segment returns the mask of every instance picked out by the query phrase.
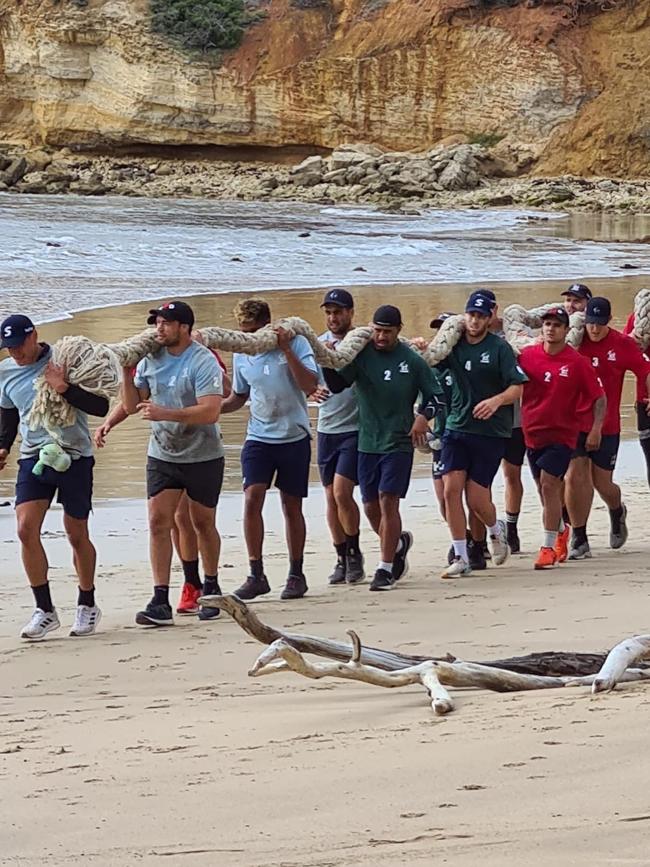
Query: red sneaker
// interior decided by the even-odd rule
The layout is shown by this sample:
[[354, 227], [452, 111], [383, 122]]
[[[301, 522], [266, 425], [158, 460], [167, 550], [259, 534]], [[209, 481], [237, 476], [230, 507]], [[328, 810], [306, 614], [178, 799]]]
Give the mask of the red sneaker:
[[554, 549], [558, 563], [562, 563], [566, 561], [568, 556], [568, 546], [571, 527], [565, 524], [565, 528], [562, 532], [558, 532]]
[[181, 595], [177, 609], [177, 614], [182, 615], [193, 615], [197, 614], [199, 610], [198, 599], [202, 595], [202, 591], [191, 584], [187, 582], [183, 584]]
[[540, 570], [555, 567], [558, 562], [556, 554], [553, 548], [541, 547], [537, 559], [534, 564], [534, 570]]

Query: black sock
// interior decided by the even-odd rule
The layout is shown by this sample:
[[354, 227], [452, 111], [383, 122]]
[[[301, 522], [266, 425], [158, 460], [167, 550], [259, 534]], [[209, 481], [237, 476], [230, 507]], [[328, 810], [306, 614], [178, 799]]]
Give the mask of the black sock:
[[36, 587], [32, 587], [32, 591], [34, 595], [37, 609], [38, 608], [45, 612], [52, 612], [54, 608], [51, 598], [49, 584], [47, 581], [45, 583]]
[[220, 589], [218, 583], [218, 575], [216, 574], [213, 576], [204, 575], [203, 591], [205, 595], [214, 595], [220, 593]]
[[507, 525], [513, 525], [515, 529], [517, 526], [519, 516], [519, 512], [516, 513], [506, 512], [506, 521]]
[[303, 558], [299, 559], [291, 560], [290, 561], [289, 575], [301, 577], [303, 574]]
[[569, 514], [567, 509], [566, 506], [563, 506], [562, 511], [562, 518], [565, 524], [566, 525], [570, 526], [571, 522]]
[[359, 538], [360, 534], [358, 532], [356, 535], [348, 536], [346, 534], [346, 554], [351, 555], [358, 554], [360, 550], [359, 543]]
[[347, 550], [347, 542], [336, 544], [334, 546], [336, 550], [337, 554], [338, 561], [342, 563], [344, 560]]
[[261, 557], [259, 560], [249, 560], [250, 575], [256, 578], [261, 578], [264, 576], [263, 561]]
[[609, 510], [610, 520], [613, 530], [618, 533], [620, 530], [620, 523], [623, 516], [623, 507], [622, 505], [617, 508]]
[[186, 561], [181, 559], [185, 582], [200, 590], [202, 589], [202, 585], [199, 572], [199, 560]]
[[77, 604], [86, 606], [90, 607], [94, 607], [95, 603], [95, 589], [93, 588], [90, 590], [83, 590], [79, 587], [78, 594], [78, 600]]
[[587, 543], [588, 541], [586, 529], [586, 525], [579, 527], [573, 527], [573, 538], [576, 544], [578, 545]]
[[169, 605], [169, 586], [159, 585], [154, 587], [154, 591], [153, 602], [158, 605], [163, 604]]

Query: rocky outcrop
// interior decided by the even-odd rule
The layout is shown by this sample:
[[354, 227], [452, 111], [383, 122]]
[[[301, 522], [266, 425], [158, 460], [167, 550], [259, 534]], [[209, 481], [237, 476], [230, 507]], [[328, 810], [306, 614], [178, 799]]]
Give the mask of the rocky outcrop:
[[[47, 0], [0, 0], [0, 140], [33, 146], [110, 148], [149, 145], [196, 146], [200, 145], [333, 148], [351, 141], [365, 141], [389, 151], [428, 151], [441, 139], [456, 133], [478, 141], [500, 139], [497, 153], [522, 168], [555, 173], [650, 174], [650, 67], [646, 57], [650, 37], [650, 0], [629, 0], [610, 12], [573, 19], [568, 14], [578, 5], [481, 5], [475, 0], [339, 0], [260, 0], [256, 5], [264, 14], [248, 31], [240, 48], [227, 54], [222, 63], [190, 61], [148, 30], [148, 0], [89, 0], [85, 5]], [[444, 183], [458, 184], [452, 164]]]

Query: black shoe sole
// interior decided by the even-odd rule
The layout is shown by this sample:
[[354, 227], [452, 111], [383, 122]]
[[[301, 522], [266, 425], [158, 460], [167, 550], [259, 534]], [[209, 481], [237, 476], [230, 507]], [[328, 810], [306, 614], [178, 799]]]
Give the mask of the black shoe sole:
[[253, 595], [239, 595], [238, 591], [234, 591], [233, 595], [241, 601], [247, 602], [268, 594], [272, 591], [270, 587], [269, 588]]
[[389, 591], [393, 588], [394, 584], [380, 586], [376, 586], [372, 584], [369, 586], [369, 590], [373, 592]]
[[173, 626], [174, 622], [173, 618], [165, 620], [158, 620], [150, 617], [143, 612], [140, 612], [136, 615], [135, 620], [136, 624], [146, 626], [160, 627]]

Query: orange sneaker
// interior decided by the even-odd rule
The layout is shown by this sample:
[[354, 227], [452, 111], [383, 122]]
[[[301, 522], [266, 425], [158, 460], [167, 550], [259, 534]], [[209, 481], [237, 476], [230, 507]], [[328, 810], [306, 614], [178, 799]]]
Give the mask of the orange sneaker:
[[558, 561], [554, 549], [541, 546], [537, 559], [534, 564], [534, 569], [539, 570], [551, 568], [557, 565]]
[[565, 523], [565, 527], [562, 532], [558, 532], [554, 549], [558, 563], [562, 563], [566, 561], [568, 556], [568, 546], [571, 527]]
[[177, 614], [182, 615], [193, 615], [197, 614], [199, 610], [198, 599], [202, 595], [202, 591], [186, 581], [183, 585], [181, 595], [177, 609]]

